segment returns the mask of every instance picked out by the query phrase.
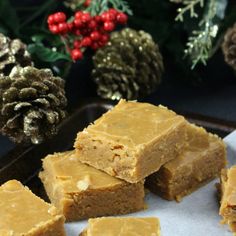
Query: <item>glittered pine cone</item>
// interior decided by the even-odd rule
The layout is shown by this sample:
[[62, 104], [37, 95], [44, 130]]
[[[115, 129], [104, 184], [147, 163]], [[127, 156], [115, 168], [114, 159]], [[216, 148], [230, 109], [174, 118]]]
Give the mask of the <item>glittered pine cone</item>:
[[11, 71], [14, 66], [23, 66], [21, 67], [29, 66], [33, 65], [30, 55], [26, 49], [26, 45], [22, 43], [19, 39], [14, 39], [12, 40], [9, 38], [0, 33], [0, 76], [5, 75], [5, 76], [9, 75]]
[[54, 77], [50, 69], [37, 69], [33, 67], [14, 67], [10, 75], [6, 76], [0, 77], [0, 132], [10, 137], [13, 141], [18, 143], [25, 142], [31, 142], [34, 144], [38, 144], [48, 137], [54, 135], [57, 131], [57, 126], [66, 115], [65, 109], [67, 104], [64, 88], [64, 81], [58, 77]]
[[222, 45], [222, 50], [224, 55], [225, 61], [228, 65], [230, 65], [236, 72], [236, 22], [233, 27], [229, 29], [228, 30], [225, 35], [224, 37], [224, 41]]
[[164, 69], [162, 57], [160, 53], [158, 45], [154, 43], [152, 37], [147, 33], [143, 31], [138, 31], [127, 28], [119, 32], [115, 32], [111, 34], [111, 38], [107, 45], [97, 51], [93, 59], [95, 68], [92, 73], [94, 81], [97, 85], [97, 92], [101, 97], [115, 100], [119, 100], [120, 98], [133, 99], [137, 99], [138, 97], [142, 97], [154, 91], [161, 81], [161, 76]]

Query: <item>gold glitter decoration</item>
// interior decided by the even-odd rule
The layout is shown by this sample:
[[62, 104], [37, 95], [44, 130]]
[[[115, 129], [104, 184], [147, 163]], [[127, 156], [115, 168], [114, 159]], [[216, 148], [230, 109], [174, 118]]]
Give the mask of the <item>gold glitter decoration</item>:
[[33, 67], [14, 67], [9, 76], [4, 76], [0, 77], [0, 129], [1, 133], [10, 137], [13, 141], [18, 143], [25, 142], [30, 142], [34, 144], [38, 144], [42, 142], [47, 138], [56, 134], [58, 125], [66, 115], [65, 107], [66, 109], [67, 102], [64, 89], [64, 81], [58, 77], [54, 77], [50, 69], [37, 69]]
[[236, 22], [232, 28], [229, 28], [224, 37], [224, 41], [222, 45], [222, 50], [224, 55], [225, 61], [229, 66], [231, 66], [236, 72]]
[[26, 48], [26, 45], [22, 43], [19, 39], [14, 39], [12, 40], [4, 35], [0, 33], [0, 76], [6, 75], [5, 76], [9, 75], [13, 67], [18, 65], [23, 67], [28, 66], [32, 66], [33, 64], [31, 60], [30, 54], [28, 52]]
[[97, 86], [97, 93], [102, 97], [107, 99], [118, 100], [122, 98], [131, 99], [137, 99], [153, 92], [161, 82], [161, 76], [164, 69], [162, 57], [160, 53], [158, 45], [153, 40], [150, 34], [143, 31], [138, 31], [128, 28], [126, 28], [119, 32], [115, 32], [111, 34], [111, 38], [107, 45], [97, 51], [93, 59], [95, 68], [93, 71], [93, 78]]

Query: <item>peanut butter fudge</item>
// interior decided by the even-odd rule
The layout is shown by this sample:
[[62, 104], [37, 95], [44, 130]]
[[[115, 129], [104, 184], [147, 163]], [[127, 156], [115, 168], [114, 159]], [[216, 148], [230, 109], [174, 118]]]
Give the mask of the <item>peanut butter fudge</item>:
[[102, 170], [113, 176], [123, 179], [131, 183], [136, 183], [158, 170], [161, 166], [170, 160], [175, 158], [178, 153], [185, 143], [185, 134], [186, 120], [182, 117], [162, 106], [155, 106], [147, 103], [129, 102], [121, 100], [112, 110], [106, 113], [92, 124], [78, 134], [74, 147], [76, 148], [80, 161]]
[[36, 196], [26, 187], [25, 187], [19, 182], [15, 180], [12, 180], [7, 182], [0, 187], [0, 236], [5, 236], [65, 236], [64, 225], [64, 216], [58, 213], [57, 209], [53, 206], [45, 202]]
[[227, 170], [223, 170], [221, 176], [221, 190], [222, 196], [220, 209], [219, 213], [223, 218], [223, 223], [229, 224], [230, 227], [233, 232], [236, 233], [236, 166], [234, 166]]
[[111, 176], [101, 171], [80, 162], [74, 151], [69, 151], [71, 152], [59, 153], [47, 156], [43, 161], [43, 165], [44, 171], [40, 173], [40, 177], [45, 187], [47, 193], [51, 201], [66, 217], [67, 221], [71, 221], [93, 217], [109, 215], [124, 214], [144, 209], [144, 190], [143, 181], [136, 184], [131, 184]]
[[127, 218], [103, 217], [101, 218], [89, 219], [88, 223], [88, 227], [79, 235], [82, 236], [134, 236], [132, 235], [139, 236], [160, 236], [160, 226], [159, 221], [158, 219], [153, 217], [141, 218]]
[[189, 124], [187, 128], [187, 145], [179, 156], [173, 160], [170, 161], [161, 167], [159, 171], [153, 174], [147, 178], [146, 183], [147, 187], [153, 192], [168, 200], [175, 200], [179, 201], [184, 196], [191, 193], [198, 188], [212, 179], [220, 175], [220, 171], [226, 166], [226, 155], [225, 146], [222, 140], [215, 135], [209, 134], [202, 128]]

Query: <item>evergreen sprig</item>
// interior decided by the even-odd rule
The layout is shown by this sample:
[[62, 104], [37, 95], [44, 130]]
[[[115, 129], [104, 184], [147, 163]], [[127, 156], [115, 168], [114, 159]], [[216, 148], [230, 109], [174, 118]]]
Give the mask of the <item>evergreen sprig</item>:
[[127, 2], [123, 0], [96, 0], [92, 1], [91, 2], [89, 6], [89, 7], [85, 10], [91, 13], [92, 16], [97, 15], [103, 12], [109, 10], [107, 9], [111, 8], [111, 7], [123, 12], [128, 13], [126, 14], [132, 15], [132, 11], [129, 6]]
[[206, 65], [208, 59], [211, 57], [212, 53], [213, 42], [216, 37], [219, 30], [219, 22], [224, 16], [225, 9], [227, 4], [227, 0], [209, 0], [205, 10], [205, 12], [202, 19], [199, 24], [199, 30], [195, 30], [193, 31], [191, 36], [188, 38], [187, 47], [185, 50], [185, 55], [190, 57], [190, 58], [192, 62], [192, 69], [196, 68], [195, 67], [198, 63], [202, 63]]
[[[196, 6], [198, 6], [199, 5], [202, 9], [204, 6], [204, 0], [181, 0], [176, 3], [181, 3], [185, 6], [178, 8], [178, 14], [175, 19], [177, 21], [183, 21], [184, 19], [184, 15], [188, 12], [190, 12], [190, 17], [195, 18], [199, 17], [195, 10]], [[172, 2], [174, 1], [172, 0], [171, 0]], [[175, 0], [174, 0], [175, 2], [177, 1]]]

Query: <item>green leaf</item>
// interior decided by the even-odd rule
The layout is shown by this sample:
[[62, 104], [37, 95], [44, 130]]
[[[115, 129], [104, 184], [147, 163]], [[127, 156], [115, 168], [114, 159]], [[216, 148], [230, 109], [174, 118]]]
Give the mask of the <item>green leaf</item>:
[[0, 21], [14, 33], [14, 36], [17, 36], [19, 33], [19, 20], [14, 7], [12, 7], [9, 0], [1, 0], [0, 3]]
[[70, 55], [66, 55], [62, 53], [58, 52], [46, 47], [42, 44], [32, 44], [28, 45], [28, 50], [33, 57], [35, 56], [41, 60], [45, 62], [54, 62], [58, 60], [62, 60], [71, 61], [71, 60], [69, 56]]

